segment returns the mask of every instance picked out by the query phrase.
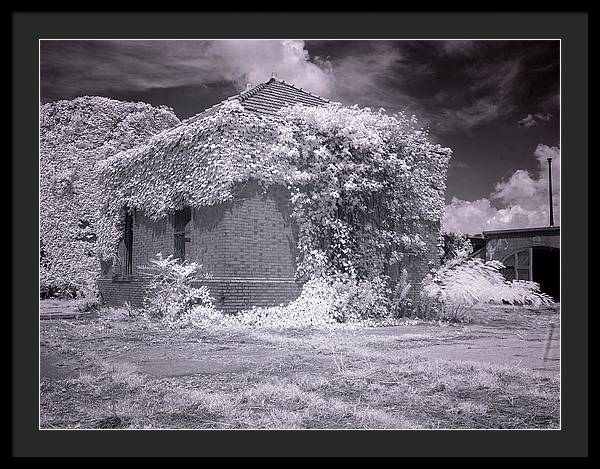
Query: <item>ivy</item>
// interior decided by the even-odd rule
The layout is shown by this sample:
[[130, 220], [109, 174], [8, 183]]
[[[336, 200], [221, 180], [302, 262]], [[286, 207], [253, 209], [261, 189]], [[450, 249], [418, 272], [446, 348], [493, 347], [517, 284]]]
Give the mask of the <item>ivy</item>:
[[169, 109], [158, 109], [143, 103], [129, 103], [98, 97], [83, 97], [68, 101], [64, 100], [46, 104], [40, 108], [40, 278], [41, 294], [46, 296], [54, 294], [71, 296], [94, 291], [99, 271], [97, 253], [97, 224], [101, 202], [98, 181], [97, 163], [103, 159], [118, 152], [142, 143], [150, 136], [179, 123], [177, 117]]
[[115, 256], [120, 238], [125, 207], [137, 210], [156, 220], [185, 206], [200, 207], [218, 204], [234, 197], [237, 184], [252, 179], [267, 187], [273, 183], [289, 188], [293, 215], [299, 227], [299, 276], [311, 277], [317, 258], [325, 270], [345, 274], [357, 279], [374, 278], [381, 274], [390, 263], [403, 262], [407, 256], [423, 256], [427, 249], [426, 237], [439, 231], [444, 203], [445, 179], [451, 151], [429, 141], [428, 131], [418, 128], [414, 117], [408, 118], [401, 113], [390, 115], [382, 109], [375, 111], [368, 108], [348, 107], [335, 103], [322, 107], [295, 106], [284, 109], [275, 117], [266, 117], [246, 112], [237, 100], [228, 100], [211, 114], [201, 115], [151, 138], [144, 144], [109, 157], [99, 162], [102, 207], [98, 233], [99, 254], [107, 260]]

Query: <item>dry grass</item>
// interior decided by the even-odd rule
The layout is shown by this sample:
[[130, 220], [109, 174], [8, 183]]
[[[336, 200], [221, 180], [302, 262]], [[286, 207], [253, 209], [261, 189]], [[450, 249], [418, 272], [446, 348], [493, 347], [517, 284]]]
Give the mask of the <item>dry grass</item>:
[[[367, 335], [357, 331], [319, 332], [310, 330], [277, 332], [244, 329], [215, 331], [190, 329], [166, 330], [150, 323], [130, 319], [114, 311], [107, 316], [77, 321], [47, 321], [42, 326], [42, 344], [45, 350], [63, 357], [67, 366], [85, 366], [78, 376], [68, 379], [44, 379], [41, 384], [41, 428], [54, 428], [354, 428], [559, 428], [559, 383], [557, 377], [543, 375], [516, 366], [497, 366], [465, 361], [428, 359], [406, 345], [412, 343], [438, 343], [451, 335], [444, 327], [422, 333], [415, 327], [416, 332], [393, 338], [384, 333]], [[197, 373], [178, 376], [156, 377], [140, 372], [138, 359], [122, 362], [129, 352], [182, 349], [181, 357], [200, 356], [202, 350], [210, 350], [216, 356], [233, 357], [248, 366], [218, 373]], [[245, 350], [253, 350], [255, 355], [245, 355]]]

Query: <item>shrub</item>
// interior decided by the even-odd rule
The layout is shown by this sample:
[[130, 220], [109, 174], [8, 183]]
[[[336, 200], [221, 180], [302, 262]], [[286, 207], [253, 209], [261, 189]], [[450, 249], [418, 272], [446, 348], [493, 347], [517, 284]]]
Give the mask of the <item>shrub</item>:
[[98, 311], [101, 306], [101, 301], [96, 297], [91, 298], [87, 298], [81, 301], [80, 302], [77, 307], [78, 311], [83, 312], [91, 312]]
[[59, 282], [57, 278], [47, 278], [42, 271], [40, 273], [40, 299], [51, 299], [51, 298], [68, 300], [75, 299], [78, 295], [80, 290], [80, 286], [64, 281]]
[[465, 261], [473, 252], [473, 247], [467, 235], [459, 233], [443, 233], [444, 243], [444, 253], [441, 259], [442, 264], [454, 263], [455, 264]]
[[[357, 281], [346, 275], [339, 275], [331, 279], [323, 278], [313, 281], [315, 283], [322, 283], [324, 287], [316, 291], [333, 299], [329, 313], [336, 321], [341, 323], [358, 321], [368, 319], [380, 319], [389, 315], [389, 292], [384, 278], [377, 277], [369, 281]], [[308, 287], [307, 294], [311, 294], [311, 286]]]
[[175, 258], [171, 255], [165, 258], [160, 253], [150, 261], [150, 266], [142, 266], [142, 270], [149, 281], [144, 300], [144, 309], [150, 316], [160, 318], [169, 324], [178, 321], [181, 316], [195, 307], [200, 307], [212, 310], [214, 307], [212, 298], [206, 286], [194, 286], [203, 278], [208, 278], [207, 274], [202, 274], [202, 266], [196, 263], [189, 263]]
[[354, 324], [381, 321], [389, 316], [389, 301], [386, 295], [386, 285], [383, 280], [367, 282], [357, 282], [346, 276], [336, 278], [318, 277], [306, 282], [299, 297], [287, 305], [268, 307], [257, 307], [234, 314], [225, 314], [204, 305], [196, 306], [181, 314], [178, 324], [198, 327], [227, 326], [242, 326], [280, 329], [312, 327], [317, 328], [330, 328], [342, 324]]
[[413, 307], [412, 301], [409, 299], [408, 295], [412, 287], [412, 286], [408, 281], [408, 273], [406, 269], [403, 269], [397, 282], [391, 292], [390, 303], [390, 312], [395, 317], [404, 317], [409, 315], [412, 313]]

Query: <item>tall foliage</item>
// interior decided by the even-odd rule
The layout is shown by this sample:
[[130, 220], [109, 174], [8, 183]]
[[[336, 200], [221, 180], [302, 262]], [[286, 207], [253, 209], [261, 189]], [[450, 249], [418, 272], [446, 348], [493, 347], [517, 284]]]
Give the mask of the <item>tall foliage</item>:
[[213, 310], [213, 300], [206, 286], [197, 286], [198, 281], [209, 277], [202, 270], [202, 266], [197, 263], [182, 261], [170, 255], [165, 258], [159, 253], [155, 258], [150, 260], [150, 266], [144, 266], [144, 273], [148, 280], [147, 290], [144, 297], [144, 308], [153, 315], [168, 322], [176, 322], [182, 315], [196, 307], [205, 308], [209, 312]]
[[383, 110], [375, 111], [332, 104], [322, 107], [296, 106], [282, 110], [276, 118], [261, 117], [244, 111], [238, 100], [226, 101], [216, 112], [201, 116], [152, 138], [145, 145], [128, 150], [104, 160], [101, 164], [103, 211], [99, 236], [101, 255], [108, 259], [115, 255], [120, 233], [124, 205], [157, 219], [184, 206], [200, 207], [225, 201], [234, 197], [236, 184], [253, 178], [265, 186], [281, 184], [290, 190], [293, 215], [299, 226], [300, 275], [310, 277], [316, 268], [349, 276], [357, 280], [375, 278], [382, 273], [390, 262], [401, 262], [405, 256], [423, 255], [426, 248], [424, 236], [439, 229], [444, 203], [445, 177], [451, 150], [431, 143], [425, 130], [416, 128], [416, 121], [401, 114], [389, 115]]
[[473, 246], [467, 235], [460, 233], [448, 232], [450, 233], [444, 233], [444, 254], [441, 260], [442, 264], [455, 264], [460, 263], [467, 259], [473, 252]]
[[501, 272], [504, 267], [500, 261], [491, 261], [485, 262], [477, 257], [458, 262], [446, 264], [427, 280], [422, 293], [425, 298], [449, 305], [471, 305], [477, 303], [489, 303], [540, 306], [554, 304], [553, 298], [544, 293], [540, 292], [540, 286], [536, 282], [528, 281], [506, 281]]
[[83, 97], [69, 101], [65, 100], [42, 105], [40, 111], [40, 282], [42, 295], [60, 294], [72, 296], [94, 290], [99, 269], [96, 250], [97, 242], [96, 226], [100, 205], [97, 163], [105, 158], [125, 149], [141, 144], [151, 136], [180, 122], [171, 110], [153, 107], [147, 104], [122, 102], [100, 97]]

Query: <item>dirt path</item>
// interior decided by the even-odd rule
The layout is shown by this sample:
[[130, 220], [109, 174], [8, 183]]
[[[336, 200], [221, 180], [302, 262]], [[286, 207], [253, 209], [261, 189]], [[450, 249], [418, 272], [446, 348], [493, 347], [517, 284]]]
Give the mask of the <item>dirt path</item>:
[[[326, 370], [336, 366], [326, 346], [362, 347], [368, 350], [399, 351], [429, 358], [456, 361], [470, 361], [500, 365], [513, 365], [549, 375], [559, 375], [560, 329], [554, 326], [550, 341], [551, 324], [556, 323], [556, 316], [530, 316], [518, 327], [508, 327], [495, 317], [491, 324], [477, 324], [462, 326], [413, 325], [367, 329], [349, 333], [341, 332], [327, 338], [322, 333], [313, 333], [309, 338], [295, 339], [287, 335], [267, 334], [261, 333], [224, 339], [222, 343], [199, 335], [186, 337], [173, 341], [156, 341], [149, 336], [147, 341], [129, 339], [126, 335], [115, 334], [114, 343], [100, 342], [94, 345], [94, 354], [109, 366], [128, 363], [144, 374], [157, 378], [184, 376], [200, 374], [213, 375], [221, 373], [245, 373], [275, 367], [294, 353], [301, 353], [313, 366]], [[91, 371], [85, 360], [42, 346], [41, 361], [41, 376], [46, 379], [62, 379], [75, 377]], [[269, 337], [267, 342], [260, 336]]]
[[[513, 365], [534, 370], [541, 373], [551, 375], [560, 373], [560, 331], [558, 327], [544, 329], [526, 330], [499, 330], [488, 327], [476, 326], [471, 326], [458, 331], [454, 334], [432, 338], [430, 331], [423, 332], [423, 339], [419, 340], [418, 334], [414, 334], [414, 328], [410, 333], [404, 328], [388, 328], [384, 334], [389, 338], [396, 337], [405, 344], [405, 349], [412, 353], [431, 358], [438, 358], [447, 360], [470, 361], [500, 365]], [[406, 340], [409, 336], [413, 340]]]

